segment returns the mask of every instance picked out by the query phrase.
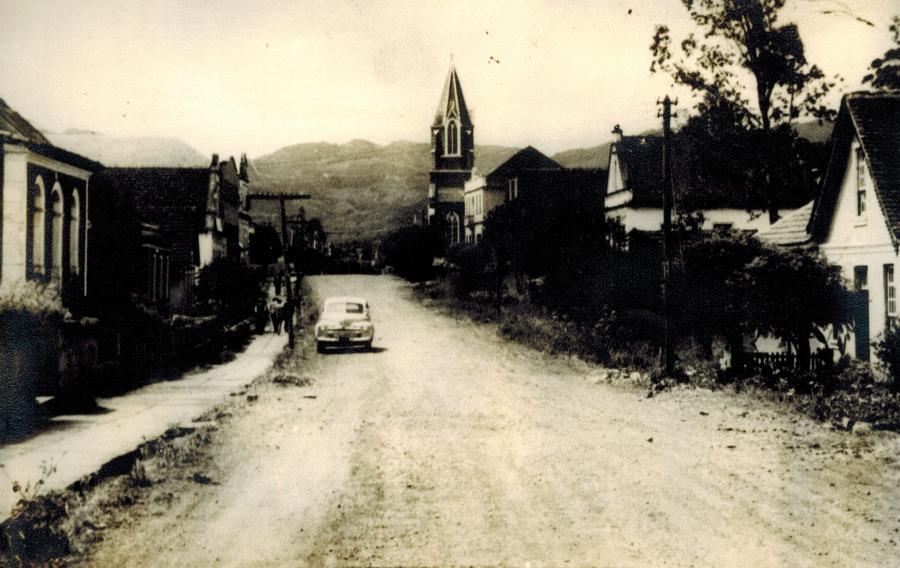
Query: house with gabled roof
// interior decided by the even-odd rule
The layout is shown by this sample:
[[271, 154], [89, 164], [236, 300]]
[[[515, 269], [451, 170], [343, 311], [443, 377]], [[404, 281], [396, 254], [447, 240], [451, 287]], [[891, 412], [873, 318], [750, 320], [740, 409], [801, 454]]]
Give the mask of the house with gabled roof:
[[83, 296], [89, 292], [87, 275], [90, 233], [90, 182], [95, 173], [102, 169], [102, 164], [55, 146], [27, 120], [0, 99], [0, 220], [0, 283], [15, 285], [18, 281], [33, 280], [54, 283], [64, 293], [62, 297]]
[[214, 154], [209, 166], [204, 168], [108, 168], [98, 177], [97, 184], [107, 200], [116, 201], [115, 214], [122, 225], [112, 235], [127, 235], [140, 225], [140, 251], [111, 253], [110, 257], [133, 256], [140, 267], [132, 277], [138, 281], [122, 283], [150, 302], [167, 304], [177, 309], [189, 305], [199, 269], [219, 258], [241, 259], [244, 251], [241, 241], [242, 212], [246, 206], [241, 197], [241, 170], [233, 158], [222, 161]]
[[[616, 124], [613, 142], [610, 146], [609, 165], [604, 204], [607, 219], [619, 220], [624, 237], [630, 237], [634, 231], [648, 233], [659, 232], [663, 221], [664, 141], [662, 136], [653, 134], [626, 136]], [[674, 219], [683, 214], [702, 214], [702, 230], [727, 229], [756, 232], [766, 229], [770, 224], [762, 203], [752, 203], [748, 190], [741, 187], [715, 187], [699, 186], [687, 170], [692, 143], [686, 137], [675, 134], [673, 138], [673, 167]], [[779, 203], [779, 210], [787, 216], [801, 204], [788, 201]]]
[[516, 153], [485, 176], [475, 175], [465, 185], [464, 193], [465, 203], [465, 242], [480, 242], [483, 234], [485, 218], [491, 210], [505, 203], [516, 202], [527, 202], [535, 212], [551, 204], [575, 207], [584, 200], [599, 203], [606, 172], [598, 169], [565, 168], [530, 145]]
[[896, 276], [900, 247], [900, 92], [878, 93], [858, 92], [843, 97], [832, 137], [832, 147], [828, 166], [807, 226], [809, 238], [831, 263], [840, 266], [851, 291], [850, 304], [854, 322], [852, 337], [847, 346], [849, 353], [857, 358], [867, 360], [871, 358], [871, 343], [881, 337], [886, 329], [896, 327], [898, 320], [898, 301]]

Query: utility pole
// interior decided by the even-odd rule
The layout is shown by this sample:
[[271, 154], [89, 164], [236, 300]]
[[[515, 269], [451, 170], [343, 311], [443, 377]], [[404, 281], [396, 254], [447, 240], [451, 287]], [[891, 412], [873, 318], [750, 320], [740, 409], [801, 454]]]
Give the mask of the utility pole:
[[664, 175], [663, 200], [663, 268], [662, 293], [664, 322], [664, 357], [665, 373], [666, 377], [672, 377], [675, 371], [674, 358], [674, 340], [672, 336], [669, 282], [671, 267], [672, 244], [671, 240], [672, 230], [672, 211], [674, 198], [673, 191], [672, 160], [672, 142], [671, 119], [673, 115], [670, 107], [678, 101], [672, 101], [667, 94], [661, 103], [663, 108], [661, 114], [663, 121], [664, 145], [663, 159]]
[[281, 230], [282, 236], [282, 257], [287, 274], [285, 280], [285, 289], [287, 297], [286, 304], [286, 309], [288, 316], [285, 322], [288, 335], [289, 348], [293, 350], [295, 346], [295, 336], [293, 323], [295, 312], [294, 299], [288, 262], [286, 256], [288, 246], [287, 221], [285, 201], [292, 200], [304, 200], [311, 199], [311, 195], [304, 194], [268, 193], [266, 194], [253, 194], [249, 196], [249, 200], [277, 200], [280, 204]]

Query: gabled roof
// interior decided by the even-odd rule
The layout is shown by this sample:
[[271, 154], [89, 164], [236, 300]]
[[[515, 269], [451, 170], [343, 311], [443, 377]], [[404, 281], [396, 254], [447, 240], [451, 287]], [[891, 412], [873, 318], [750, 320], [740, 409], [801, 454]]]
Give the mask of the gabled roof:
[[438, 126], [443, 125], [451, 116], [455, 116], [459, 121], [462, 126], [471, 127], [472, 123], [470, 117], [458, 76], [454, 66], [451, 65], [448, 75], [441, 93], [441, 97], [436, 111], [433, 125]]
[[802, 207], [785, 215], [775, 223], [761, 230], [757, 235], [760, 240], [772, 244], [782, 246], [792, 246], [806, 243], [811, 240], [807, 228], [812, 213], [814, 202], [811, 201]]
[[900, 242], [900, 92], [885, 92], [879, 93], [859, 92], [845, 95], [842, 100], [838, 117], [832, 137], [832, 151], [820, 194], [810, 219], [809, 230], [815, 240], [821, 242], [827, 238], [848, 162], [850, 146], [855, 137], [859, 139], [874, 186], [876, 198], [885, 218], [893, 241]]
[[[676, 209], [686, 211], [725, 208], [729, 209], [758, 210], [766, 208], [759, 195], [754, 195], [747, 183], [738, 176], [724, 177], [716, 181], [704, 180], [708, 174], [702, 170], [694, 171], [697, 166], [692, 164], [692, 153], [703, 151], [696, 149], [696, 143], [688, 134], [676, 133], [672, 135], [673, 189]], [[625, 136], [610, 146], [610, 156], [617, 154], [625, 189], [633, 193], [628, 205], [632, 207], [662, 208], [664, 180], [664, 140], [661, 135], [652, 135]], [[794, 209], [809, 198], [797, 203], [796, 196], [786, 192], [778, 196], [778, 207]], [[714, 160], [719, 158], [702, 153], [703, 159]]]
[[28, 121], [14, 110], [0, 97], [0, 131], [4, 131], [15, 137], [21, 138], [22, 140], [39, 144], [44, 144], [49, 145], [50, 141], [36, 128]]
[[615, 152], [619, 158], [621, 173], [625, 188], [633, 192], [636, 198], [645, 194], [661, 192], [664, 179], [663, 163], [664, 151], [664, 139], [660, 136], [623, 136], [620, 141], [611, 146], [611, 153]]
[[0, 145], [7, 142], [23, 146], [35, 153], [92, 172], [100, 170], [103, 166], [99, 163], [72, 152], [55, 146], [37, 129], [28, 121], [9, 106], [4, 100], [0, 98]]
[[527, 170], [531, 171], [540, 170], [563, 170], [562, 166], [533, 147], [529, 146], [520, 150], [488, 174], [488, 178], [512, 172]]

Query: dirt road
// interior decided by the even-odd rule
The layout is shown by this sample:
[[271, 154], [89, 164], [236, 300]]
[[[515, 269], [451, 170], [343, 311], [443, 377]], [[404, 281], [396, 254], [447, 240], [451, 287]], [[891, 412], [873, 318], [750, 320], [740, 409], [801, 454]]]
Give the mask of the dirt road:
[[641, 388], [592, 383], [597, 370], [581, 363], [549, 357], [501, 341], [492, 329], [441, 315], [412, 301], [405, 284], [391, 277], [313, 277], [312, 284], [320, 296], [362, 294], [370, 299], [377, 328], [374, 353], [309, 354], [310, 388], [285, 388], [263, 383], [253, 392], [260, 397], [221, 426], [212, 447], [215, 484], [201, 485], [107, 533], [89, 560], [92, 565], [213, 566], [441, 566], [454, 565], [565, 566], [890, 566], [900, 560], [900, 472], [897, 436], [877, 433], [862, 437], [829, 430], [786, 411], [733, 395], [683, 390], [648, 399]]

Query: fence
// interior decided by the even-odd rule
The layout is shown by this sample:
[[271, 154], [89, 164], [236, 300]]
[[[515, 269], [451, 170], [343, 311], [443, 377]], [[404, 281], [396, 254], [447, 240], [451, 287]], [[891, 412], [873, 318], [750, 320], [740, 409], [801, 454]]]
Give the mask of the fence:
[[[794, 353], [745, 353], [744, 358], [744, 369], [747, 374], [778, 374], [795, 371], [801, 371], [799, 359]], [[809, 366], [806, 370], [816, 372], [833, 364], [833, 352], [829, 348], [810, 355]]]

